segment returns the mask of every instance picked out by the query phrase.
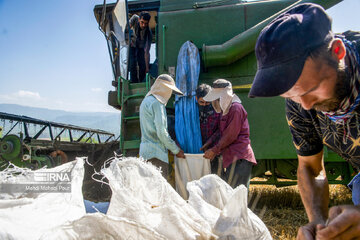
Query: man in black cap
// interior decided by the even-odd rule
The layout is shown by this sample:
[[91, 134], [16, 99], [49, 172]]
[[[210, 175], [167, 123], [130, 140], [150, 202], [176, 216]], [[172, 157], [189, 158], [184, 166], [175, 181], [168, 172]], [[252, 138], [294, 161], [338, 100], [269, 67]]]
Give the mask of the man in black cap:
[[258, 69], [248, 97], [264, 97], [281, 96], [286, 98], [286, 111], [287, 119], [299, 160], [298, 173], [298, 184], [300, 192], [310, 223], [300, 228], [298, 234], [298, 239], [356, 239], [360, 237], [360, 206], [335, 206], [328, 210], [329, 198], [329, 189], [323, 162], [323, 146], [325, 145], [350, 163], [358, 172], [360, 168], [360, 106], [360, 60], [359, 56], [360, 44], [360, 34], [349, 31], [339, 35], [334, 35], [331, 30], [331, 20], [322, 7], [315, 4], [301, 4], [280, 15], [264, 28], [260, 34], [256, 44], [256, 53]]

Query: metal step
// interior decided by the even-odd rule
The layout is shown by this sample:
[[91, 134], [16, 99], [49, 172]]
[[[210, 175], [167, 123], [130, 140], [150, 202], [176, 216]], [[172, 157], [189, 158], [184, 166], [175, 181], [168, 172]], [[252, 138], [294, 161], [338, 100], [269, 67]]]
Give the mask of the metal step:
[[132, 116], [124, 117], [124, 120], [135, 120], [140, 119], [139, 115], [135, 115], [137, 116]]
[[125, 102], [130, 99], [139, 98], [143, 98], [147, 95], [145, 94], [141, 94], [143, 93], [139, 94], [135, 94], [126, 96], [124, 96], [124, 102]]
[[141, 146], [140, 145], [141, 140], [131, 140], [129, 141], [124, 141], [124, 147], [122, 148], [127, 149], [137, 149]]

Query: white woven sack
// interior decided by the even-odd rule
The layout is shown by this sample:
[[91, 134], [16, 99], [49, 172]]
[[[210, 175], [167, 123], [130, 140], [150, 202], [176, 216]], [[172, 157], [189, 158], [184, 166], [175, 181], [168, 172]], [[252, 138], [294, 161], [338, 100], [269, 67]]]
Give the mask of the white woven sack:
[[187, 183], [192, 181], [197, 180], [206, 175], [211, 173], [211, 169], [210, 160], [203, 157], [204, 154], [185, 154], [186, 158], [179, 158], [175, 157], [174, 162], [175, 160], [175, 174], [176, 190], [184, 199], [188, 199], [188, 192], [186, 191], [186, 187]]
[[[3, 194], [0, 204], [0, 239], [24, 239], [28, 240], [35, 239], [39, 239], [43, 233], [55, 227], [79, 218], [85, 214], [85, 210], [82, 193], [82, 184], [84, 172], [83, 166], [84, 160], [78, 157], [76, 160], [51, 169], [41, 169], [36, 171], [41, 172], [66, 172], [71, 171], [71, 193], [45, 193], [29, 194], [20, 198], [16, 199], [7, 194]], [[7, 177], [6, 181], [16, 183], [21, 178], [21, 183], [24, 179], [24, 176], [16, 176], [11, 178]], [[3, 178], [1, 182], [5, 181]]]
[[79, 219], [55, 228], [42, 235], [41, 240], [79, 240], [77, 239], [86, 240], [109, 240], [130, 239], [165, 240], [166, 238], [144, 225], [122, 218], [117, 218], [112, 216], [108, 216], [101, 213], [94, 213], [92, 214], [87, 214]]
[[219, 177], [216, 175], [208, 175], [203, 177], [199, 180], [188, 183], [187, 188], [189, 192], [189, 204], [195, 208], [203, 218], [208, 220], [213, 228], [213, 233], [217, 235], [221, 239], [232, 239], [265, 240], [272, 239], [270, 233], [265, 225], [251, 210], [247, 208], [247, 189], [245, 186], [241, 185], [234, 189]]
[[176, 192], [167, 182], [156, 167], [137, 158], [129, 158], [118, 161], [114, 161], [108, 168], [101, 170], [109, 180], [110, 186], [112, 190], [112, 196], [107, 215], [126, 218], [131, 221], [143, 224], [168, 239], [211, 239], [215, 237], [211, 232], [211, 226], [183, 199]]

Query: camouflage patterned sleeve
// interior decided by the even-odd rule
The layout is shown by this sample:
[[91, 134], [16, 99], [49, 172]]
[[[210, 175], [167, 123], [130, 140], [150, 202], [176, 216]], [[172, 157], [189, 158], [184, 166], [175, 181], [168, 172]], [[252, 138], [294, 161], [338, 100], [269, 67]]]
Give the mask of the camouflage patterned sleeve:
[[319, 135], [314, 124], [314, 121], [317, 121], [315, 112], [304, 110], [301, 105], [290, 100], [286, 98], [286, 114], [287, 120], [293, 140], [293, 143], [296, 149], [298, 155], [303, 156], [310, 156], [319, 153], [323, 148], [322, 138]]

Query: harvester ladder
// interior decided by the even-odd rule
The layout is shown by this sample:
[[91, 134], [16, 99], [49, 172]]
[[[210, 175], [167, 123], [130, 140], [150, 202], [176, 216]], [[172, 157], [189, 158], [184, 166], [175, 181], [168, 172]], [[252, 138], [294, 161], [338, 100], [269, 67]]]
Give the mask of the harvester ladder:
[[150, 89], [150, 75], [146, 73], [146, 81], [139, 83], [132, 83], [128, 80], [121, 78], [118, 82], [118, 102], [121, 107], [121, 123], [120, 144], [120, 148], [123, 155], [137, 155], [141, 140], [140, 121], [139, 113], [140, 105], [142, 101]]

